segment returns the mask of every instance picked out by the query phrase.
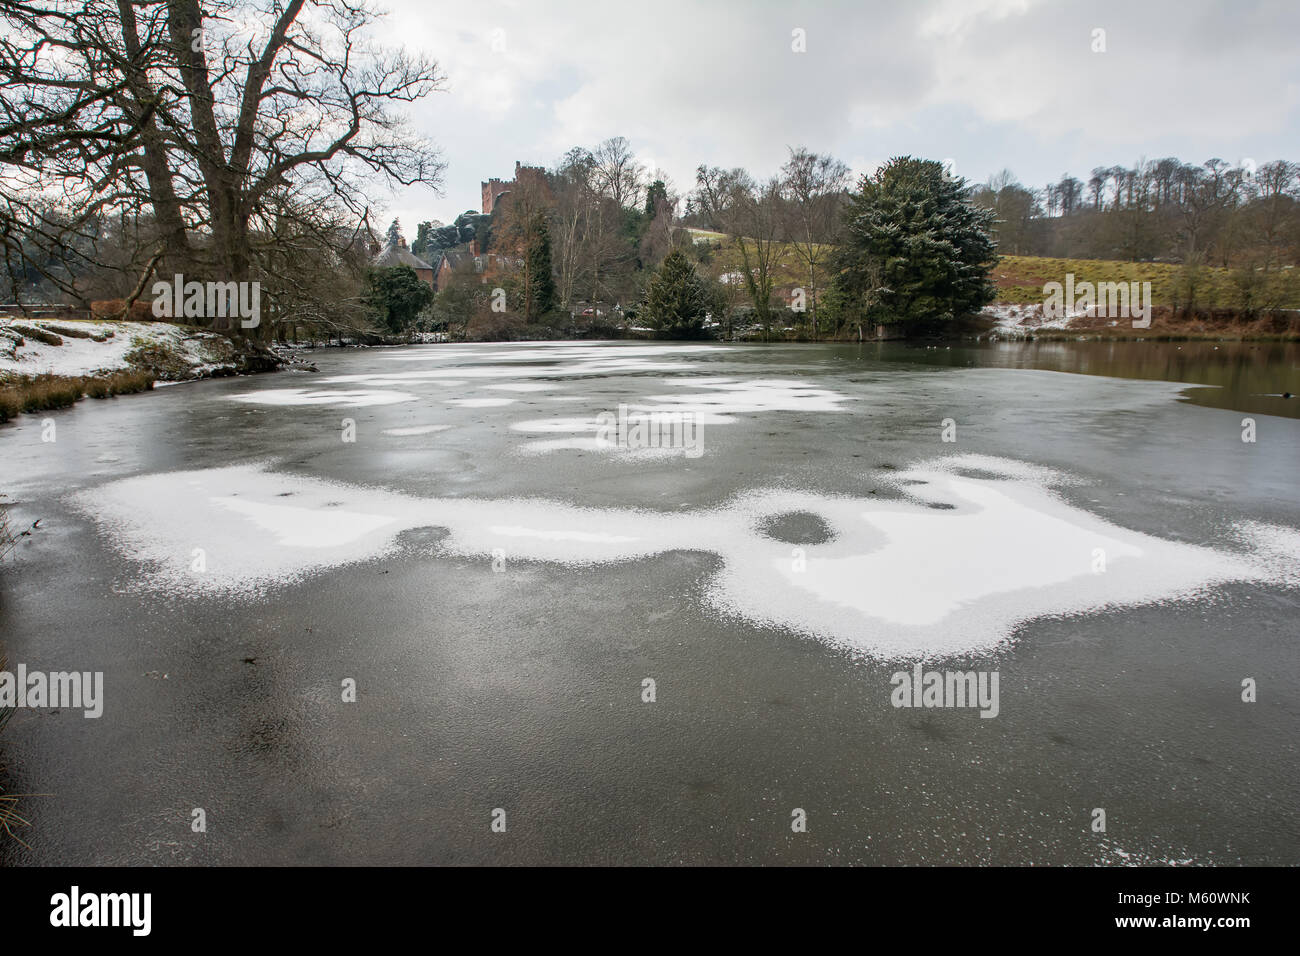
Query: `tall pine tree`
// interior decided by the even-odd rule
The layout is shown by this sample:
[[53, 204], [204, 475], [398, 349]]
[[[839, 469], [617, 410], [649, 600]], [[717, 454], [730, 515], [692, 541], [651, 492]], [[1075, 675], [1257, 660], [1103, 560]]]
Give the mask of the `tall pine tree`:
[[886, 324], [949, 320], [978, 311], [994, 299], [995, 288], [989, 275], [996, 260], [989, 213], [974, 206], [963, 181], [946, 175], [940, 163], [906, 157], [893, 159], [870, 177], [864, 177], [846, 212], [844, 240], [835, 257], [837, 272], [833, 297], [852, 320]]
[[666, 335], [677, 338], [691, 338], [699, 335], [706, 316], [708, 301], [705, 288], [688, 258], [679, 250], [675, 249], [667, 255], [659, 269], [651, 279], [647, 289], [647, 312], [650, 327]]

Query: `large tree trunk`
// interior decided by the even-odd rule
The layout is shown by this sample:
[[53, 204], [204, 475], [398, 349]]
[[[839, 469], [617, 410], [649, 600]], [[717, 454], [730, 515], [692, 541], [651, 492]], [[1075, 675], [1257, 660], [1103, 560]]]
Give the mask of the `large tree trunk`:
[[139, 37], [134, 8], [130, 0], [118, 0], [124, 46], [132, 64], [127, 68], [128, 80], [134, 102], [124, 106], [139, 122], [143, 154], [141, 158], [163, 253], [160, 264], [163, 274], [184, 273], [192, 266], [192, 251], [168, 161], [166, 148], [155, 119], [155, 109], [162, 95], [150, 86], [144, 68], [144, 55]]

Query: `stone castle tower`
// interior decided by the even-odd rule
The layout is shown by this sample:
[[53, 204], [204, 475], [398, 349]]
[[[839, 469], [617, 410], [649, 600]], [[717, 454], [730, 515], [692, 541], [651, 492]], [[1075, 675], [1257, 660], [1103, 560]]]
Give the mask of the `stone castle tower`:
[[490, 215], [503, 195], [509, 193], [517, 184], [524, 183], [534, 184], [543, 190], [548, 190], [544, 168], [532, 166], [525, 166], [516, 161], [514, 178], [510, 181], [503, 181], [495, 178], [481, 183], [482, 195], [482, 213]]

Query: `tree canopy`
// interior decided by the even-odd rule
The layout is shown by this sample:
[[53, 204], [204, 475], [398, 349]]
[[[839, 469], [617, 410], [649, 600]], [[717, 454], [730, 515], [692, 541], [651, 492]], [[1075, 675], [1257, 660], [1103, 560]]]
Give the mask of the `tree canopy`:
[[835, 256], [837, 300], [859, 320], [888, 324], [955, 318], [978, 311], [994, 299], [995, 288], [990, 277], [997, 256], [990, 232], [992, 216], [972, 203], [963, 181], [948, 176], [939, 162], [902, 157], [891, 160], [870, 177], [863, 177], [846, 210], [844, 236]]
[[371, 268], [367, 274], [367, 286], [364, 296], [366, 302], [374, 311], [378, 322], [390, 332], [401, 333], [410, 329], [420, 312], [433, 302], [433, 290], [428, 283], [420, 279], [415, 271], [408, 266], [400, 265], [389, 268]]
[[688, 258], [681, 250], [675, 249], [668, 254], [648, 285], [646, 300], [649, 326], [662, 334], [677, 338], [688, 338], [696, 336], [701, 332], [710, 300], [705, 287]]

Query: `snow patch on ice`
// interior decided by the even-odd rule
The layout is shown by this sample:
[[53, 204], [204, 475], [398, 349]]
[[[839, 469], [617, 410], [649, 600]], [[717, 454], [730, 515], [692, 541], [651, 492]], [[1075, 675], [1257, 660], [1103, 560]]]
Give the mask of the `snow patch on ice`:
[[381, 430], [381, 434], [385, 435], [398, 437], [415, 436], [434, 433], [449, 429], [451, 425], [426, 425], [420, 426], [395, 427]]
[[448, 399], [446, 403], [460, 407], [475, 408], [500, 407], [515, 404], [516, 400], [507, 398], [458, 398], [456, 399]]
[[[96, 520], [122, 553], [145, 562], [134, 587], [188, 595], [215, 593], [251, 598], [311, 574], [389, 554], [402, 530], [431, 526], [447, 528], [441, 547], [448, 553], [487, 560], [500, 548], [511, 558], [583, 567], [682, 550], [712, 552], [722, 563], [705, 593], [705, 602], [721, 615], [799, 633], [880, 658], [911, 658], [987, 651], [1010, 639], [1019, 625], [1036, 618], [1180, 599], [1227, 581], [1294, 583], [1300, 532], [1247, 522], [1236, 529], [1250, 551], [1219, 550], [1170, 541], [1125, 529], [1060, 499], [1050, 485], [1065, 476], [1032, 465], [979, 455], [962, 455], [917, 465], [894, 476], [903, 498], [831, 496], [783, 490], [756, 490], [711, 509], [669, 512], [587, 508], [541, 499], [429, 499], [277, 472], [264, 464], [126, 478], [74, 495], [73, 505]], [[828, 525], [829, 541], [794, 548], [763, 533], [772, 516], [807, 511]], [[190, 571], [194, 548], [205, 549], [206, 571]], [[1095, 573], [1097, 548], [1105, 554], [1105, 571]]]
[[[671, 378], [664, 381], [670, 386], [704, 390], [677, 394], [671, 393], [650, 395], [640, 402], [627, 404], [629, 416], [656, 414], [671, 420], [693, 420], [698, 426], [727, 424], [735, 421], [737, 415], [780, 411], [833, 413], [843, 411], [842, 404], [851, 400], [848, 396], [798, 380], [760, 379], [737, 381], [727, 378]], [[639, 449], [634, 454], [599, 436], [601, 424], [594, 415], [586, 417], [553, 418], [519, 421], [509, 427], [516, 432], [571, 432], [573, 438], [536, 440], [524, 443], [519, 450], [525, 454], [544, 454], [564, 450], [602, 451], [621, 452], [631, 458], [660, 457], [686, 454], [682, 448]], [[604, 409], [617, 415], [617, 408]]]
[[308, 406], [321, 405], [355, 407], [364, 407], [393, 404], [416, 400], [416, 395], [400, 391], [370, 390], [341, 390], [288, 388], [258, 390], [235, 395], [226, 396], [229, 400], [243, 403], [279, 406]]

